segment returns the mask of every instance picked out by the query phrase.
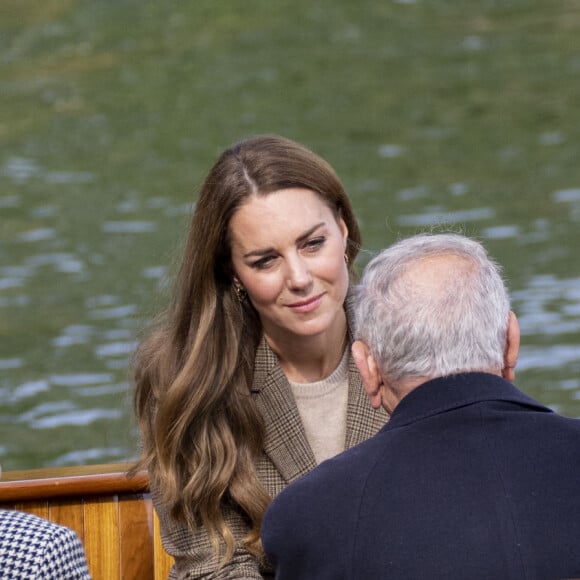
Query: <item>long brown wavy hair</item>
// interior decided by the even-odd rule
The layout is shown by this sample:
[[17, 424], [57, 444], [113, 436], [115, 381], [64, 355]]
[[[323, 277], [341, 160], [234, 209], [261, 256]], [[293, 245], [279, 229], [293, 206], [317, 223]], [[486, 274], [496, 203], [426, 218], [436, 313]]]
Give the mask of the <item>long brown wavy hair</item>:
[[240, 302], [233, 287], [229, 231], [230, 219], [250, 195], [266, 195], [285, 188], [304, 188], [314, 191], [347, 225], [349, 237], [347, 245], [350, 273], [360, 245], [360, 232], [349, 200], [339, 179], [330, 165], [304, 146], [276, 135], [259, 135], [233, 145], [222, 154], [204, 181], [193, 214], [172, 301], [140, 344], [134, 356], [135, 381], [134, 406], [142, 438], [142, 454], [135, 469], [147, 468], [154, 487], [173, 517], [194, 527], [203, 526], [207, 532], [223, 565], [234, 555], [234, 537], [223, 516], [222, 507], [227, 504], [239, 509], [250, 524], [250, 530], [244, 540], [245, 547], [257, 557], [261, 556], [260, 523], [270, 497], [256, 476], [255, 463], [263, 447], [263, 423], [250, 395], [255, 355], [262, 333], [260, 319], [248, 300]]

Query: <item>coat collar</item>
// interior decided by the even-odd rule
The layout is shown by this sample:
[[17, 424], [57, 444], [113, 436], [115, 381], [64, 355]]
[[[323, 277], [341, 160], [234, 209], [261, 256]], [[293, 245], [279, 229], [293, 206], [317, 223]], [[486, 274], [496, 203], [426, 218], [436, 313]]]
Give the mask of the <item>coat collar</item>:
[[479, 372], [471, 372], [447, 376], [433, 379], [422, 384], [406, 395], [396, 407], [386, 428], [391, 429], [403, 426], [431, 416], [446, 412], [453, 409], [481, 402], [494, 400], [503, 401], [508, 401], [531, 407], [544, 412], [552, 412], [551, 410], [524, 394], [511, 383], [496, 375]]

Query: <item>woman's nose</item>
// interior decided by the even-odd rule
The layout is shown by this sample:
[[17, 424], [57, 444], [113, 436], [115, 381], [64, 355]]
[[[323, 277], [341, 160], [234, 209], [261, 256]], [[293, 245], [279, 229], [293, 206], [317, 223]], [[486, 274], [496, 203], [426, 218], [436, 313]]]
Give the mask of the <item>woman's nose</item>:
[[294, 290], [307, 288], [311, 284], [312, 278], [309, 266], [306, 260], [301, 257], [297, 257], [288, 263], [287, 281], [288, 287]]

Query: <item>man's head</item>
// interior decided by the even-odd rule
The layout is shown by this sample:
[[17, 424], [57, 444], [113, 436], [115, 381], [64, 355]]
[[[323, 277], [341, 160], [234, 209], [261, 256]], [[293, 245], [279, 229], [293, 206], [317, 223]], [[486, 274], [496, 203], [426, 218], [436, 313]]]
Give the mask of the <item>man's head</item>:
[[481, 244], [458, 234], [421, 234], [401, 241], [380, 253], [368, 264], [356, 292], [355, 309], [355, 341], [353, 353], [373, 405], [377, 408], [381, 403], [390, 411], [410, 389], [429, 379], [461, 372], [480, 371], [500, 374], [512, 381], [519, 343], [519, 331], [515, 317], [510, 311], [509, 296], [500, 274], [500, 267], [491, 260]]

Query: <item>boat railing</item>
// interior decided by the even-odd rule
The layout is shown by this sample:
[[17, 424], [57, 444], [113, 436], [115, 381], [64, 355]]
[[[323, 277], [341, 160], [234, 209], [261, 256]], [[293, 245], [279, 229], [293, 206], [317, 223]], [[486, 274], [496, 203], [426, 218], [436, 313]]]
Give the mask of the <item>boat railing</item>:
[[0, 474], [0, 509], [14, 509], [29, 512], [72, 529], [77, 533], [84, 546], [90, 571], [94, 580], [167, 580], [173, 561], [162, 547], [157, 516], [151, 502], [147, 472], [138, 472], [134, 477], [128, 477], [129, 463], [91, 466], [52, 468], [4, 472]]

